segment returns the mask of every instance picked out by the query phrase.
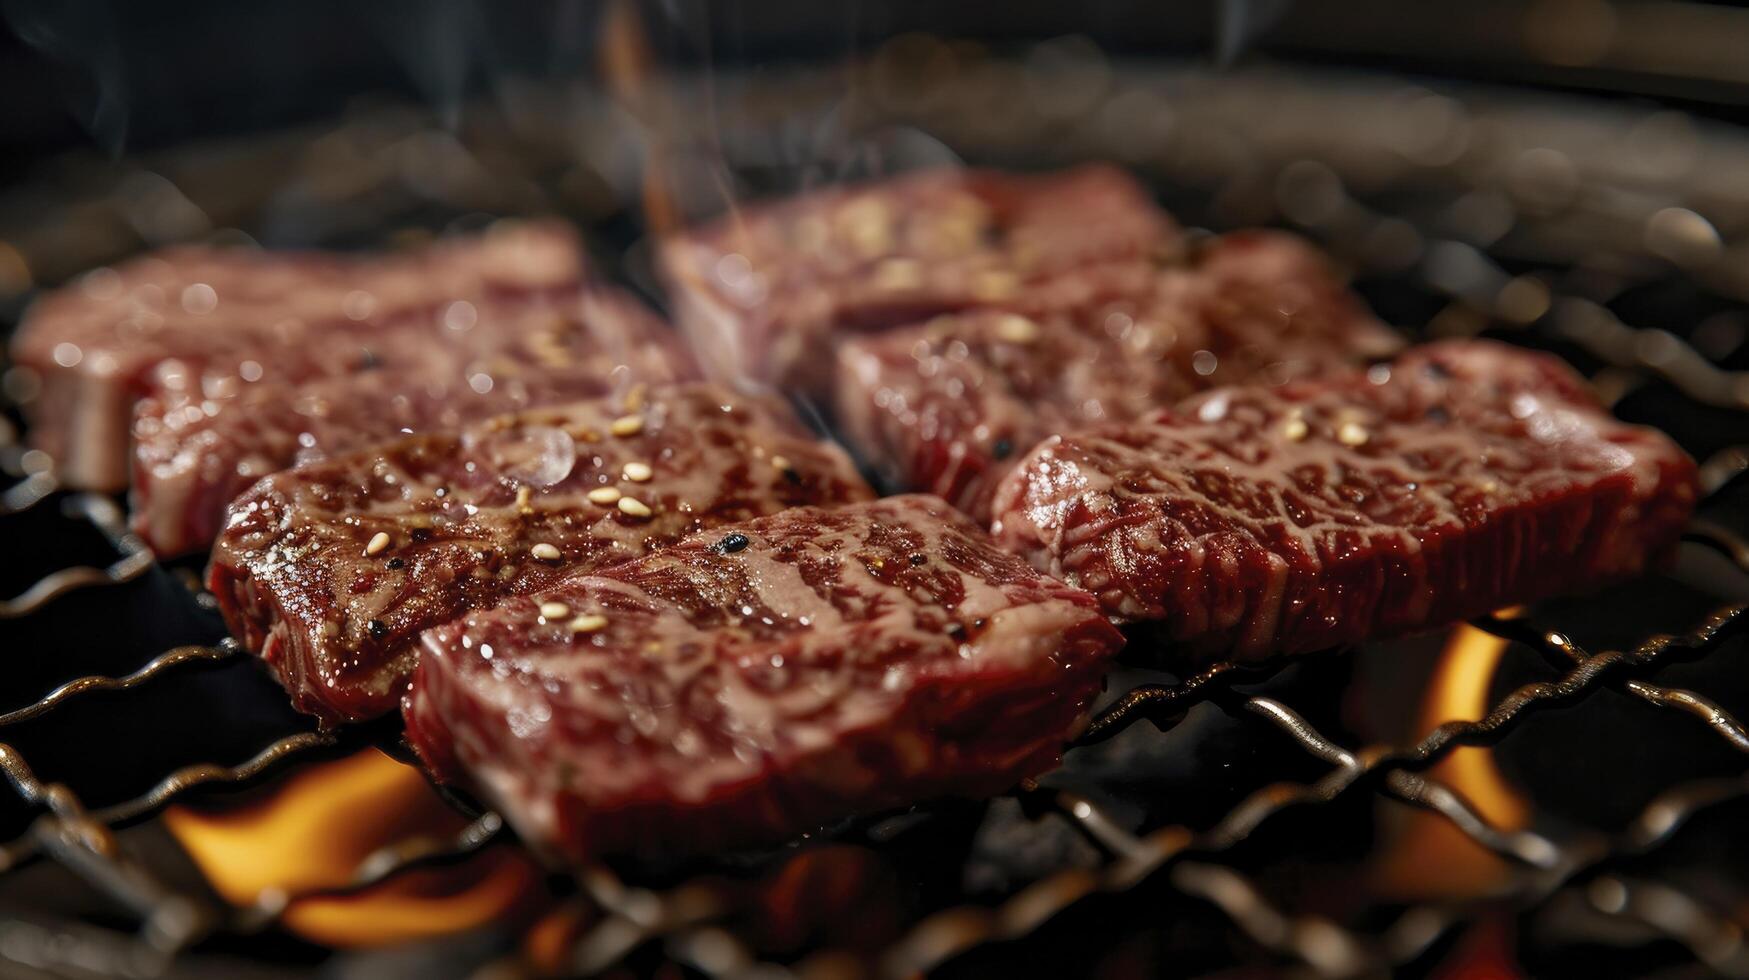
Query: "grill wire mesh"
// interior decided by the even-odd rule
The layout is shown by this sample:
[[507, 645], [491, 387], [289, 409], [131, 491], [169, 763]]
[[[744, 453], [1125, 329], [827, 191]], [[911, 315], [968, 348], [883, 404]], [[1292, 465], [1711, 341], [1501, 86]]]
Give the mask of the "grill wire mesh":
[[[1342, 744], [1321, 732], [1328, 705], [1291, 702], [1268, 689], [1295, 665], [1217, 666], [1177, 680], [1136, 682], [1109, 699], [1079, 743], [1090, 750], [1151, 726], [1167, 734], [1205, 705], [1295, 746], [1314, 777], [1299, 781], [1241, 772], [1238, 800], [1214, 820], [1134, 829], [1104, 802], [1047, 780], [1014, 791], [1027, 813], [1058, 816], [1100, 857], [1051, 869], [992, 901], [960, 898], [924, 910], [878, 952], [813, 949], [769, 961], [733, 928], [729, 899], [707, 879], [642, 881], [600, 867], [585, 872], [569, 901], [592, 911], [564, 954], [570, 969], [595, 972], [649, 952], [714, 977], [914, 975], [1003, 944], [1021, 944], [1073, 908], [1146, 890], [1215, 911], [1249, 949], [1290, 972], [1331, 977], [1384, 974], [1420, 962], [1489, 909], [1543, 910], [1575, 903], [1683, 951], [1694, 967], [1749, 976], [1749, 952], [1729, 907], [1634, 871], [1703, 814], [1749, 796], [1749, 775], [1670, 781], [1619, 828], [1555, 834], [1499, 826], [1429, 769], [1462, 746], [1493, 746], [1514, 735], [1534, 739], [1536, 717], [1616, 691], [1706, 730], [1736, 753], [1749, 753], [1749, 731], [1707, 693], [1649, 679], [1674, 662], [1720, 655], [1749, 625], [1744, 605], [1723, 604], [1686, 629], [1590, 651], [1530, 609], [1484, 617], [1472, 626], [1510, 641], [1511, 656], [1541, 659], [1553, 677], [1509, 689], [1478, 721], [1451, 721], [1402, 744]], [[975, 160], [1061, 162], [1038, 156], [1042, 132], [1060, 157], [1117, 157], [1182, 195], [1213, 202], [1210, 223], [1281, 220], [1317, 236], [1371, 279], [1434, 298], [1428, 333], [1493, 331], [1576, 355], [1608, 397], [1621, 397], [1653, 378], [1684, 404], [1739, 414], [1749, 403], [1749, 374], [1716, 363], [1687, 330], [1630, 326], [1618, 319], [1598, 285], [1676, 269], [1730, 296], [1737, 288], [1703, 260], [1726, 246], [1674, 218], [1601, 217], [1582, 202], [1621, 187], [1621, 176], [1575, 171], [1573, 163], [1598, 133], [1628, 125], [1616, 115], [1549, 130], [1547, 107], [1512, 109], [1486, 92], [1441, 93], [1344, 78], [1248, 72], [1213, 80], [1177, 70], [1111, 64], [1078, 49], [1049, 62], [1053, 71], [1104, 72], [1099, 98], [1136, 116], [1152, 105], [1171, 105], [1176, 122], [1170, 135], [1110, 123], [1057, 100], [1030, 103], [996, 129], [971, 102], [916, 104], [913, 92], [875, 56], [854, 107], [869, 133], [930, 133]], [[240, 763], [183, 765], [126, 801], [90, 806], [64, 782], [41, 779], [4, 733], [96, 694], [147, 697], [162, 677], [193, 669], [248, 670], [246, 655], [229, 642], [175, 646], [126, 674], [70, 678], [37, 701], [0, 712], [0, 771], [36, 815], [24, 834], [0, 847], [0, 877], [44, 860], [62, 864], [131, 911], [131, 929], [7, 934], [0, 959], [80, 976], [176, 973], [181, 954], [219, 935], [260, 935], [299, 897], [272, 893], [243, 908], [164, 880], [134, 858], [115, 831], [202, 787], [269, 781], [378, 735], [298, 731], [265, 742]], [[1264, 827], [1290, 833], [1316, 811], [1362, 795], [1427, 811], [1508, 864], [1502, 886], [1477, 899], [1394, 903], [1360, 927], [1296, 910], [1239, 850]], [[124, 589], [158, 567], [111, 497], [58, 492], [48, 462], [24, 450], [9, 426], [3, 460], [15, 479], [0, 501], [0, 521], [56, 521], [95, 530], [111, 551], [106, 564], [60, 566], [0, 605], [0, 620], [30, 621], [76, 591]], [[732, 85], [720, 96], [729, 157], [753, 156], [773, 117], [809, 104], [850, 114], [832, 80], [804, 77]], [[1749, 573], [1749, 546], [1738, 534], [1743, 450], [1724, 444], [1701, 460], [1710, 495], [1687, 540]], [[450, 841], [408, 840], [374, 853], [340, 894], [508, 841], [500, 819], [483, 812]], [[1518, 206], [1499, 235], [1464, 233], [1500, 200]], [[1749, 210], [1715, 198], [1707, 214], [1723, 232]], [[1620, 249], [1596, 229], [1604, 219], [1644, 233]], [[1671, 202], [1649, 192], [1638, 178], [1653, 216], [1684, 206], [1679, 173]], [[1403, 163], [1397, 175], [1359, 173], [1379, 152]], [[839, 835], [881, 846], [880, 826], [857, 823]], [[1373, 123], [1394, 112], [1420, 122], [1411, 135]], [[1749, 154], [1749, 145], [1706, 142], [1710, 154]], [[1475, 157], [1496, 154], [1517, 167], [1487, 168]], [[1445, 145], [1467, 126], [1468, 149]], [[585, 107], [576, 114], [596, 126], [602, 112]], [[94, 743], [145, 733], [94, 733]], [[527, 149], [527, 134], [495, 137]], [[950, 840], [938, 852], [970, 859]], [[903, 137], [886, 151], [905, 157]]]

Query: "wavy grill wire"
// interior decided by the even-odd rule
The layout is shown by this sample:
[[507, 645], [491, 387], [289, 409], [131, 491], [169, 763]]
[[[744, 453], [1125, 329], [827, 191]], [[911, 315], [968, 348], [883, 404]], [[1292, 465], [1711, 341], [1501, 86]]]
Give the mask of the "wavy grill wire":
[[[1479, 721], [1446, 723], [1412, 746], [1351, 750], [1328, 740], [1289, 706], [1265, 696], [1235, 697], [1234, 686], [1266, 679], [1271, 671], [1216, 665], [1175, 685], [1135, 687], [1092, 720], [1082, 742], [1097, 743], [1141, 721], [1168, 728], [1196, 703], [1221, 700], [1272, 725], [1331, 771], [1313, 784], [1272, 784], [1250, 794], [1211, 827], [1197, 834], [1178, 826], [1134, 836], [1087, 799], [1060, 792], [1048, 802], [1112, 859], [1099, 871], [1067, 870], [1038, 881], [994, 908], [964, 907], [934, 913], [916, 925], [882, 957], [877, 973], [897, 977], [930, 969], [980, 944], [1020, 939], [1082, 899], [1099, 892], [1121, 892], [1162, 874], [1178, 892], [1216, 907], [1261, 947], [1301, 961], [1322, 976], [1370, 973], [1412, 959], [1463, 918], [1462, 909], [1411, 908], [1379, 937], [1358, 936], [1325, 919], [1289, 916], [1272, 907], [1243, 871], [1210, 860], [1299, 806], [1327, 803], [1368, 781], [1389, 796], [1438, 814], [1476, 842], [1523, 868], [1523, 896], [1547, 896], [1612, 856], [1644, 852], [1665, 839], [1695, 810], [1749, 794], [1749, 781], [1698, 786], [1659, 797], [1619, 840], [1581, 840], [1561, 845], [1531, 832], [1506, 832], [1490, 825], [1457, 791], [1417, 772], [1460, 745], [1498, 742], [1530, 714], [1613, 685], [1659, 707], [1691, 715], [1739, 751], [1749, 752], [1749, 737], [1734, 717], [1700, 693], [1663, 687], [1631, 676], [1679, 654], [1702, 654], [1749, 624], [1743, 606], [1720, 610], [1687, 635], [1652, 637], [1636, 649], [1591, 654], [1559, 632], [1534, 633], [1523, 621], [1488, 617], [1478, 627], [1543, 650], [1568, 669], [1558, 680], [1513, 690]], [[182, 948], [217, 928], [247, 931], [265, 928], [296, 898], [357, 893], [416, 866], [462, 858], [499, 839], [503, 822], [492, 812], [478, 817], [450, 841], [412, 840], [383, 847], [364, 861], [349, 884], [298, 895], [268, 894], [246, 909], [215, 910], [168, 889], [128, 858], [111, 831], [202, 785], [244, 782], [336, 741], [315, 732], [278, 739], [238, 766], [192, 765], [176, 770], [134, 799], [90, 810], [64, 785], [41, 783], [17, 751], [0, 742], [0, 767], [16, 792], [44, 810], [25, 836], [0, 847], [0, 870], [42, 855], [61, 861], [139, 913], [146, 947], [162, 953]], [[600, 868], [585, 879], [587, 896], [609, 915], [577, 943], [574, 965], [582, 969], [601, 969], [655, 939], [667, 954], [715, 976], [788, 975], [790, 968], [758, 961], [731, 933], [708, 924], [724, 911], [723, 904], [699, 889], [661, 893], [627, 886]], [[1749, 969], [1729, 937], [1729, 922], [1708, 917], [1694, 901], [1654, 900], [1669, 888], [1600, 877], [1583, 889], [1587, 900], [1611, 916], [1632, 916], [1689, 947], [1701, 962], [1734, 975]], [[124, 677], [90, 676], [70, 680], [31, 704], [0, 713], [0, 728], [40, 717], [89, 692], [135, 689], [172, 670], [237, 657], [238, 647], [227, 644], [172, 648]], [[1697, 525], [1692, 536], [1747, 568], [1745, 543], [1718, 526]], [[89, 505], [76, 509], [101, 529], [114, 511]]]
[[43, 577], [17, 596], [0, 600], [0, 620], [17, 618], [36, 612], [60, 596], [79, 589], [126, 583], [138, 578], [152, 566], [155, 558], [149, 547], [129, 529], [121, 509], [112, 499], [98, 494], [82, 493], [63, 500], [63, 511], [67, 516], [86, 521], [106, 538], [117, 552], [117, 559], [105, 567], [75, 566], [61, 569]]
[[[1537, 631], [1526, 618], [1484, 617], [1475, 627], [1539, 652], [1560, 676], [1511, 690], [1476, 721], [1442, 723], [1413, 744], [1351, 748], [1331, 739], [1284, 700], [1241, 691], [1275, 677], [1287, 664], [1255, 668], [1219, 664], [1171, 685], [1137, 685], [1093, 718], [1078, 744], [1094, 746], [1144, 723], [1165, 731], [1206, 703], [1266, 727], [1325, 770], [1316, 780], [1258, 785], [1203, 830], [1172, 825], [1137, 834], [1097, 803], [1075, 793], [1030, 787], [1016, 791], [1026, 802], [1059, 815], [1103, 857], [1098, 866], [1050, 872], [995, 904], [957, 905], [923, 914], [874, 960], [844, 951], [818, 950], [792, 963], [768, 962], [727, 925], [731, 899], [703, 881], [660, 890], [637, 886], [600, 867], [582, 874], [578, 899], [601, 914], [569, 949], [570, 966], [582, 972], [604, 969], [647, 947], [713, 977], [841, 976], [847, 961], [863, 964], [848, 976], [906, 977], [934, 969], [982, 946], [1022, 940], [1081, 903], [1150, 884], [1215, 910], [1258, 947], [1322, 977], [1377, 975], [1418, 959], [1489, 904], [1534, 911], [1573, 906], [1674, 942], [1717, 973], [1749, 977], [1749, 951], [1737, 926], [1693, 896], [1619, 868], [1625, 861], [1657, 851], [1698, 814], [1749, 796], [1749, 776], [1689, 782], [1667, 788], [1617, 832], [1581, 832], [1564, 838], [1496, 826], [1461, 792], [1426, 771], [1461, 746], [1493, 746], [1542, 712], [1613, 690], [1697, 725], [1740, 753], [1749, 753], [1749, 729], [1703, 693], [1651, 682], [1645, 675], [1678, 658], [1703, 656], [1749, 628], [1745, 606], [1721, 608], [1685, 634], [1651, 636], [1632, 648], [1591, 652], [1560, 631]], [[248, 934], [269, 928], [297, 898], [359, 893], [416, 867], [462, 859], [508, 837], [497, 813], [481, 813], [451, 839], [412, 838], [387, 844], [361, 862], [348, 884], [292, 895], [269, 893], [240, 909], [177, 891], [131, 857], [114, 831], [201, 787], [242, 783], [276, 775], [338, 746], [336, 735], [304, 732], [272, 740], [236, 765], [193, 764], [166, 774], [142, 794], [112, 805], [90, 808], [65, 784], [43, 782], [5, 738], [5, 729], [42, 718], [92, 693], [142, 690], [167, 674], [230, 663], [242, 652], [231, 642], [170, 648], [127, 675], [74, 677], [31, 704], [0, 708], [0, 774], [37, 815], [23, 836], [0, 845], [0, 874], [39, 858], [62, 863], [138, 914], [141, 932], [111, 973], [148, 973], [216, 931]], [[1229, 854], [1263, 828], [1364, 791], [1425, 811], [1505, 861], [1512, 873], [1505, 893], [1480, 901], [1414, 903], [1372, 933], [1279, 908], [1259, 881]], [[1609, 312], [1584, 278], [1550, 282], [1515, 277], [1472, 244], [1430, 238], [1408, 276], [1463, 310], [1574, 344], [1611, 370], [1660, 379], [1697, 404], [1736, 410], [1749, 403], [1749, 375], [1720, 369], [1682, 338], [1661, 330], [1633, 328]], [[71, 567], [52, 573], [0, 605], [0, 620], [35, 616], [69, 590], [121, 586], [152, 568], [153, 556], [129, 531], [115, 501], [95, 494], [57, 496], [53, 474], [20, 450], [14, 426], [0, 427], [0, 466], [15, 482], [0, 493], [0, 517], [58, 500], [65, 516], [87, 523], [114, 547], [116, 558], [106, 567]], [[1749, 544], [1721, 524], [1696, 520], [1687, 537], [1749, 572]], [[1720, 449], [1702, 463], [1702, 483], [1711, 495], [1749, 468], [1745, 448]], [[1364, 239], [1399, 219], [1346, 198], [1340, 203], [1347, 239]], [[1525, 291], [1543, 291], [1526, 315]]]
[[14, 481], [0, 493], [0, 517], [24, 511], [51, 495], [58, 488], [58, 482], [50, 469], [43, 465], [41, 460], [31, 456], [21, 443], [17, 427], [10, 419], [0, 416], [0, 473]]

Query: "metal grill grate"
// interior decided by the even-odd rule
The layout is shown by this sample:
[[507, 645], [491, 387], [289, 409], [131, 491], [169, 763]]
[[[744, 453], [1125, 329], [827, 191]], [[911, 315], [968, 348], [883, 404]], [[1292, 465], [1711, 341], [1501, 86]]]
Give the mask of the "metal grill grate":
[[[1306, 781], [1248, 781], [1237, 803], [1204, 827], [1172, 822], [1137, 832], [1107, 806], [1079, 792], [1028, 785], [1014, 794], [1023, 807], [1060, 816], [1101, 856], [1096, 865], [1062, 866], [990, 901], [949, 901], [924, 911], [880, 952], [818, 950], [773, 961], [731, 928], [733, 896], [703, 880], [648, 886], [600, 867], [584, 873], [572, 902], [593, 910], [592, 925], [568, 945], [567, 961], [580, 972], [600, 971], [649, 948], [696, 971], [719, 977], [871, 975], [901, 977], [935, 969], [977, 950], [1023, 941], [1061, 915], [1098, 897], [1156, 888], [1219, 913], [1259, 951], [1318, 976], [1376, 975], [1419, 960], [1486, 908], [1546, 909], [1573, 902], [1677, 944], [1699, 965], [1728, 975], [1749, 975], [1749, 951], [1728, 912], [1669, 883], [1637, 877], [1634, 863], [1675, 839], [1693, 817], [1749, 796], [1749, 776], [1671, 782], [1614, 832], [1586, 830], [1563, 835], [1495, 826], [1456, 788], [1426, 772], [1461, 746], [1491, 746], [1528, 729], [1536, 716], [1615, 692], [1684, 717], [1739, 753], [1749, 753], [1749, 731], [1709, 695], [1649, 679], [1674, 662], [1713, 655], [1749, 627], [1749, 606], [1728, 604], [1679, 635], [1654, 635], [1594, 653], [1528, 614], [1500, 614], [1472, 624], [1540, 657], [1556, 677], [1512, 689], [1475, 722], [1445, 722], [1414, 742], [1353, 747], [1337, 743], [1309, 720], [1325, 707], [1254, 692], [1295, 667], [1290, 661], [1252, 669], [1221, 664], [1173, 683], [1137, 683], [1097, 714], [1079, 745], [1098, 746], [1147, 723], [1169, 733], [1197, 706], [1211, 705], [1294, 746], [1322, 774]], [[123, 975], [174, 969], [177, 956], [218, 934], [261, 934], [298, 897], [269, 893], [248, 907], [230, 907], [163, 880], [131, 857], [114, 831], [201, 787], [271, 778], [373, 736], [304, 731], [276, 738], [236, 765], [202, 764], [176, 768], [133, 799], [92, 808], [65, 784], [41, 781], [4, 733], [98, 692], [145, 692], [164, 675], [200, 668], [248, 670], [246, 655], [228, 643], [175, 646], [126, 675], [71, 678], [37, 701], [0, 712], [0, 771], [38, 814], [24, 835], [0, 847], [0, 874], [44, 858], [63, 864], [131, 910], [140, 929], [124, 942], [0, 944], [0, 959], [21, 957], [72, 970], [54, 957], [78, 949], [80, 971]], [[1601, 390], [1621, 394], [1640, 376], [1659, 378], [1688, 403], [1737, 410], [1749, 403], [1749, 375], [1722, 368], [1672, 331], [1629, 328], [1599, 300], [1582, 268], [1566, 284], [1544, 275], [1512, 275], [1472, 243], [1425, 234], [1395, 214], [1341, 195], [1327, 201], [1300, 222], [1342, 250], [1402, 225], [1418, 236], [1424, 259], [1390, 274], [1446, 302], [1434, 326], [1506, 321], [1528, 342], [1571, 346], [1591, 361]], [[1306, 822], [1309, 812], [1360, 794], [1395, 801], [1432, 813], [1512, 868], [1502, 889], [1482, 899], [1406, 904], [1360, 928], [1285, 907], [1239, 849], [1262, 828]], [[152, 555], [126, 529], [119, 506], [106, 496], [60, 494], [42, 461], [19, 449], [9, 428], [0, 455], [17, 482], [4, 494], [0, 520], [62, 520], [94, 529], [114, 552], [108, 565], [56, 569], [0, 605], [0, 619], [28, 621], [75, 591], [117, 589], [153, 569]], [[319, 894], [359, 891], [431, 862], [458, 860], [509, 838], [496, 814], [483, 813], [449, 841], [409, 840], [384, 848], [359, 866], [354, 883]], [[1749, 544], [1720, 522], [1696, 521], [1687, 539], [1749, 573]], [[1702, 463], [1708, 493], [1727, 491], [1747, 460], [1742, 449], [1726, 447]], [[1268, 165], [1291, 220], [1295, 187], [1321, 172]], [[1151, 93], [1161, 80], [1144, 74], [1123, 83]], [[856, 824], [842, 835], [880, 842], [868, 827]], [[1067, 140], [1061, 153], [1110, 156]], [[964, 146], [979, 150], [978, 134], [966, 132]], [[947, 841], [939, 853], [968, 859]], [[932, 132], [952, 130], [938, 117]]]
[[[1044, 878], [992, 908], [965, 906], [938, 911], [917, 924], [880, 959], [879, 975], [913, 976], [981, 943], [1022, 939], [1052, 916], [1092, 893], [1127, 891], [1151, 876], [1164, 875], [1176, 889], [1218, 907], [1254, 940], [1329, 977], [1373, 973], [1414, 959], [1466, 915], [1463, 906], [1412, 906], [1376, 936], [1360, 936], [1322, 920], [1292, 918], [1272, 907], [1243, 870], [1216, 862], [1266, 821], [1283, 819], [1297, 806], [1330, 802], [1348, 791], [1371, 790], [1437, 813], [1469, 837], [1518, 866], [1512, 891], [1521, 902], [1539, 902], [1586, 881], [1591, 894], [1644, 921], [1647, 908], [1684, 909], [1680, 920], [1645, 922], [1688, 944], [1698, 959], [1731, 975], [1749, 971], [1749, 951], [1716, 941], [1731, 928], [1697, 906], [1636, 900], [1630, 884], [1608, 876], [1611, 863], [1656, 849], [1699, 810], [1749, 796], [1749, 777], [1676, 786], [1659, 795], [1623, 832], [1558, 843], [1528, 831], [1508, 832], [1492, 827], [1456, 790], [1418, 772], [1460, 745], [1492, 745], [1532, 714], [1616, 685], [1661, 708], [1691, 714], [1739, 751], [1749, 751], [1749, 739], [1737, 719], [1699, 693], [1654, 685], [1638, 678], [1676, 657], [1705, 655], [1749, 625], [1748, 606], [1721, 609], [1687, 635], [1655, 635], [1635, 649], [1588, 653], [1558, 633], [1528, 631], [1521, 622], [1491, 616], [1476, 626], [1545, 651], [1568, 670], [1557, 680], [1514, 689], [1477, 722], [1447, 722], [1413, 745], [1351, 749], [1330, 741], [1291, 707], [1270, 697], [1233, 695], [1233, 684], [1263, 679], [1268, 673], [1219, 665], [1176, 685], [1136, 687], [1094, 718], [1082, 743], [1103, 740], [1144, 719], [1166, 728], [1195, 702], [1212, 701], [1270, 724], [1331, 771], [1313, 784], [1262, 786], [1205, 831], [1172, 825], [1137, 837], [1085, 798], [1031, 789], [1114, 858], [1094, 873], [1072, 868]], [[43, 855], [65, 863], [137, 911], [141, 919], [140, 939], [152, 952], [176, 953], [216, 929], [252, 931], [264, 928], [297, 896], [270, 895], [253, 907], [225, 910], [221, 918], [153, 879], [129, 859], [110, 831], [202, 785], [245, 781], [338, 741], [334, 735], [308, 733], [276, 740], [240, 766], [190, 765], [169, 774], [142, 796], [90, 810], [64, 785], [41, 783], [15, 749], [0, 742], [0, 765], [15, 791], [45, 811], [25, 836], [0, 848], [0, 869]], [[731, 935], [709, 924], [722, 909], [691, 892], [660, 893], [628, 886], [603, 868], [585, 875], [586, 896], [610, 916], [579, 941], [577, 967], [599, 970], [641, 943], [659, 939], [669, 955], [715, 976], [775, 975], [789, 970], [755, 960]], [[183, 646], [166, 652], [128, 676], [75, 678], [34, 703], [0, 715], [0, 728], [39, 716], [88, 691], [135, 688], [180, 665], [241, 656], [229, 642], [215, 647]], [[498, 816], [487, 812], [444, 847], [418, 841], [386, 848], [362, 865], [353, 884], [321, 894], [358, 891], [425, 862], [457, 858], [491, 843], [503, 829]], [[77, 497], [68, 511], [103, 527], [116, 513], [107, 498]], [[1740, 560], [1745, 542], [1703, 525], [1693, 536]], [[109, 583], [106, 575], [76, 578], [88, 588]]]

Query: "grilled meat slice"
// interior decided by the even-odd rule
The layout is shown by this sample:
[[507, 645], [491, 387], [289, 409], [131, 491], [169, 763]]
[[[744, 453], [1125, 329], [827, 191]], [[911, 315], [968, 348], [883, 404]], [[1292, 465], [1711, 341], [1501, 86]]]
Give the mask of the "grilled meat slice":
[[420, 314], [383, 332], [400, 355], [389, 359], [395, 366], [303, 382], [260, 380], [223, 393], [165, 390], [139, 401], [134, 424], [132, 526], [161, 557], [206, 549], [216, 537], [228, 504], [261, 477], [301, 463], [362, 449], [403, 435], [455, 428], [470, 421], [538, 405], [632, 391], [634, 386], [694, 379], [697, 369], [673, 332], [630, 297], [603, 286], [590, 286], [578, 297], [504, 299], [479, 303], [474, 323], [460, 334], [445, 324], [441, 315]]
[[747, 523], [722, 526], [613, 569], [570, 577], [543, 591], [430, 631], [405, 707], [410, 741], [439, 774], [477, 787], [534, 846], [576, 862], [614, 853], [673, 856], [783, 840], [836, 818], [939, 796], [992, 794], [1053, 765], [1100, 687], [1104, 664], [1123, 642], [1088, 595], [1037, 573], [936, 497], [910, 496], [834, 508], [798, 508]]
[[55, 458], [62, 484], [88, 489], [121, 490], [129, 477], [128, 440], [135, 400], [166, 387], [198, 398], [215, 397], [262, 379], [294, 382], [348, 374], [384, 362], [392, 325], [407, 322], [415, 312], [436, 315], [459, 329], [471, 325], [477, 305], [497, 298], [562, 294], [577, 289], [583, 266], [581, 247], [570, 230], [553, 223], [504, 223], [481, 235], [451, 239], [408, 252], [365, 256], [179, 246], [88, 273], [74, 283], [44, 295], [31, 306], [12, 343], [12, 359], [40, 376], [41, 391], [27, 408], [32, 442]]
[[1698, 496], [1695, 463], [1662, 433], [1612, 419], [1573, 372], [1554, 357], [1488, 342], [1452, 341], [1416, 348], [1389, 365], [1326, 380], [1218, 389], [1135, 422], [1086, 429], [1044, 441], [1005, 478], [994, 498], [997, 537], [1034, 564], [1096, 594], [1107, 613], [1121, 620], [1152, 622], [1187, 650], [1244, 658], [1302, 652], [1429, 627], [1639, 574], [1671, 549]]
[[1401, 342], [1330, 272], [1319, 253], [1297, 238], [1268, 231], [1225, 235], [1199, 248], [1193, 264], [1154, 271], [1127, 292], [1090, 288], [1092, 301], [1034, 316], [991, 310], [946, 315], [917, 326], [848, 339], [840, 349], [836, 420], [853, 448], [900, 488], [936, 493], [983, 522], [989, 519], [989, 498], [998, 480], [1020, 456], [1048, 435], [1098, 423], [1129, 421], [1209, 387], [1254, 381], [1276, 383], [1345, 369], [1396, 352]]
[[661, 266], [680, 321], [706, 366], [734, 379], [754, 379], [821, 396], [831, 377], [818, 366], [830, 362], [837, 337], [912, 322], [935, 314], [995, 304], [1013, 307], [1057, 306], [1088, 288], [1076, 273], [1091, 266], [1126, 261], [1142, 275], [1154, 256], [1176, 252], [1181, 242], [1175, 226], [1133, 179], [1112, 167], [1088, 166], [1049, 175], [1019, 176], [987, 171], [923, 171], [867, 185], [831, 188], [780, 202], [744, 207], [716, 223], [669, 238], [661, 247]]
[[301, 709], [332, 720], [366, 719], [393, 709], [416, 659], [417, 634], [459, 615], [549, 586], [568, 570], [601, 568], [627, 561], [696, 531], [805, 504], [844, 504], [872, 495], [842, 451], [807, 432], [786, 404], [702, 383], [522, 411], [449, 432], [420, 435], [299, 467], [263, 479], [232, 504], [214, 552], [208, 581], [233, 632], [268, 662]]

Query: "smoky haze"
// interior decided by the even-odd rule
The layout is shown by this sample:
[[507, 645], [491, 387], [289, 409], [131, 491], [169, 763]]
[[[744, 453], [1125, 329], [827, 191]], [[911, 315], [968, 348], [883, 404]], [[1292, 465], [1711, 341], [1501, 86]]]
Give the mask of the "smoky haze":
[[[462, 99], [488, 94], [507, 78], [565, 78], [593, 73], [606, 0], [487, 3], [480, 0], [420, 0], [265, 2], [126, 2], [122, 0], [0, 0], [0, 140], [13, 167], [77, 145], [94, 146], [112, 155], [212, 136], [232, 135], [330, 117], [361, 96], [383, 95], [418, 101], [451, 120]], [[1026, 0], [1003, 4], [943, 4], [918, 1], [837, 4], [783, 0], [707, 4], [699, 0], [637, 4], [650, 25], [652, 48], [664, 63], [695, 68], [707, 59], [725, 66], [848, 58], [908, 30], [1015, 43], [1081, 32], [1114, 52], [1138, 45], [1150, 51], [1209, 52], [1217, 27], [1213, 4], [1156, 3], [1143, 12], [1133, 1], [1103, 0], [1070, 5]], [[1286, 0], [1230, 0], [1219, 11], [1223, 50], [1248, 37]]]

